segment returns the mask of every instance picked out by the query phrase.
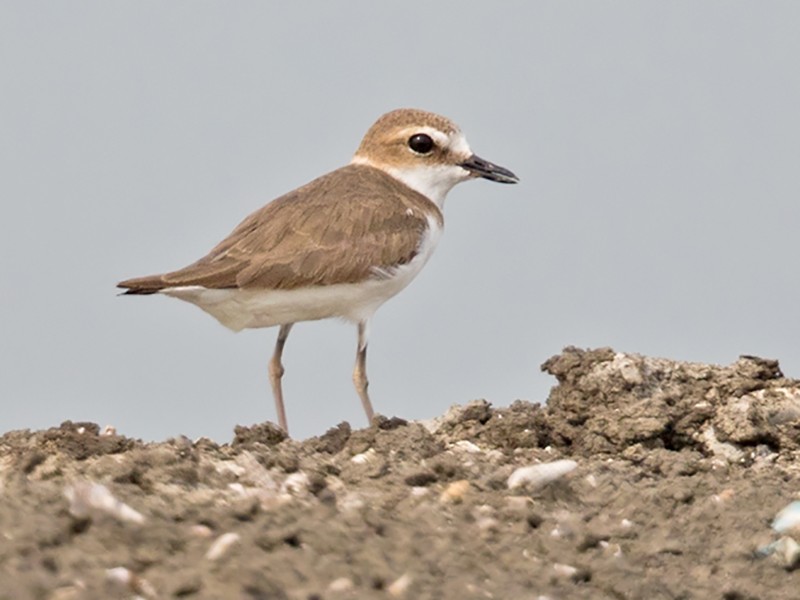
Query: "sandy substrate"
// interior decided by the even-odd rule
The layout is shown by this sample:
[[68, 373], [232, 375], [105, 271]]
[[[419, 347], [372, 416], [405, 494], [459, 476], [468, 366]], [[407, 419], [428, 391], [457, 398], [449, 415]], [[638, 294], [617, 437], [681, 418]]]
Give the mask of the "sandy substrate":
[[230, 445], [176, 438], [160, 443], [142, 443], [86, 423], [69, 423], [44, 431], [13, 431], [0, 437], [0, 599], [154, 598], [311, 599], [383, 598], [610, 599], [800, 599], [800, 551], [793, 544], [792, 514], [780, 533], [771, 527], [774, 516], [800, 493], [800, 382], [784, 379], [776, 362], [747, 356], [727, 367], [683, 363], [600, 350], [568, 349], [542, 366], [559, 380], [545, 406], [521, 402], [500, 410], [481, 400], [453, 409], [432, 423], [381, 418], [372, 428], [354, 431], [344, 422], [317, 439], [288, 441], [270, 424], [238, 428]]

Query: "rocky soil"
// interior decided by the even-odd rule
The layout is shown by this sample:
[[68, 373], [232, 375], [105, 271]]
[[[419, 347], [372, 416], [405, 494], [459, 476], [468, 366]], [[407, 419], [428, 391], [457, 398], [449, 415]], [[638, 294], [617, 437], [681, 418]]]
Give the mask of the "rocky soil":
[[270, 423], [238, 428], [230, 445], [180, 437], [159, 443], [144, 443], [88, 423], [69, 423], [44, 431], [11, 431], [0, 437], [0, 599], [164, 598], [299, 599], [397, 598], [420, 599], [800, 599], [799, 511], [789, 504], [800, 497], [800, 382], [783, 378], [777, 362], [748, 356], [726, 367], [668, 361], [612, 351], [568, 348], [542, 366], [558, 380], [545, 406], [520, 401], [505, 409], [475, 400], [427, 423], [381, 418], [370, 428], [354, 431], [344, 422], [317, 439], [289, 440]]

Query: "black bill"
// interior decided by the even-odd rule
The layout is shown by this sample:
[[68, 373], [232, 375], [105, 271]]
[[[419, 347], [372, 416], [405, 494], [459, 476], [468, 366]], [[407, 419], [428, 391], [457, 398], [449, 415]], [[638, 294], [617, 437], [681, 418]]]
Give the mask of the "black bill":
[[502, 183], [516, 183], [520, 180], [513, 172], [503, 167], [496, 165], [473, 154], [465, 161], [459, 164], [461, 167], [471, 172], [476, 176]]

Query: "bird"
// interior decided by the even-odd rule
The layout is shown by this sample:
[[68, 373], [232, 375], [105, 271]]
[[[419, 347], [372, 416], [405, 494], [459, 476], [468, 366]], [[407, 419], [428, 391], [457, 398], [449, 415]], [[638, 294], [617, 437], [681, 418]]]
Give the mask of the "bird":
[[373, 422], [374, 413], [368, 390], [366, 362], [370, 320], [379, 307], [410, 284], [431, 256], [443, 232], [445, 196], [457, 183], [478, 178], [509, 184], [520, 181], [512, 171], [474, 155], [461, 129], [447, 117], [418, 109], [404, 108], [385, 113], [369, 128], [349, 163], [277, 198], [250, 214], [205, 256], [181, 269], [167, 273], [128, 279], [117, 284], [124, 296], [161, 294], [193, 303], [232, 331], [278, 326], [277, 340], [267, 368], [279, 426], [289, 435], [281, 380], [285, 371], [281, 360], [287, 339], [295, 323], [338, 317], [357, 325], [357, 346], [352, 378], [369, 424]]

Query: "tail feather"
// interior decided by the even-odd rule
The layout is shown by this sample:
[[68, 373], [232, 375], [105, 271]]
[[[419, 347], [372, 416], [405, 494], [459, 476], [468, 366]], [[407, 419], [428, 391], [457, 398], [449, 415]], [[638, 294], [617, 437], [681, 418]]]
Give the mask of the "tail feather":
[[134, 278], [117, 283], [117, 287], [125, 290], [121, 295], [148, 295], [157, 293], [169, 285], [164, 282], [162, 275], [151, 276]]

